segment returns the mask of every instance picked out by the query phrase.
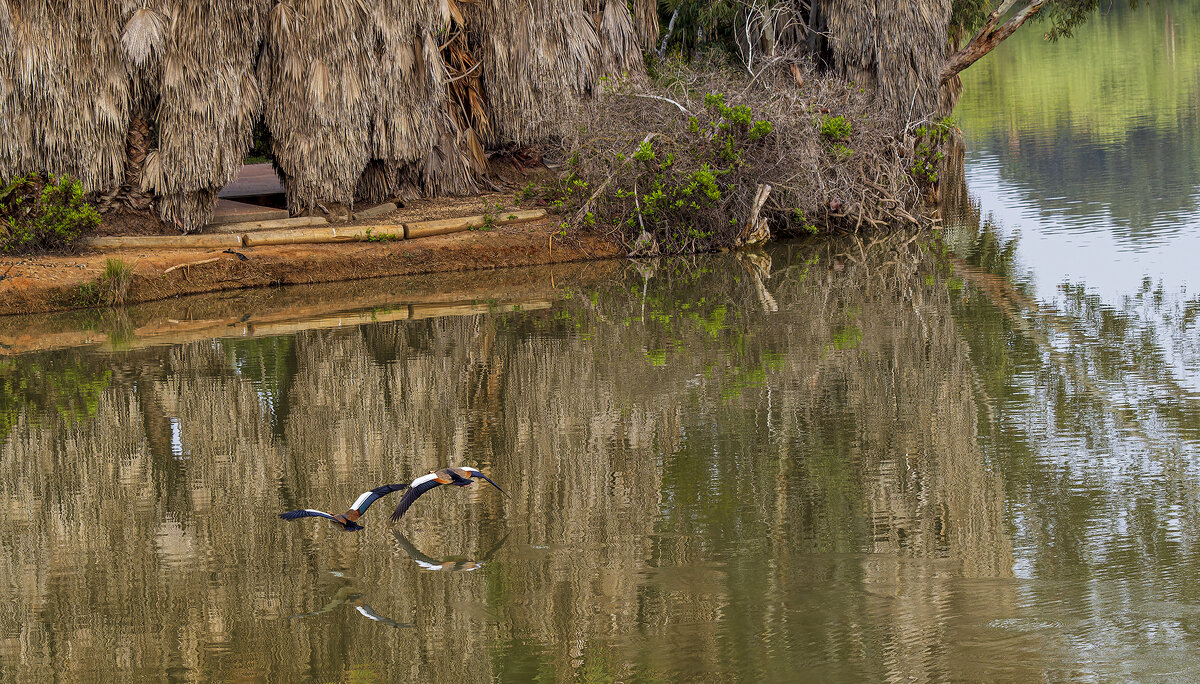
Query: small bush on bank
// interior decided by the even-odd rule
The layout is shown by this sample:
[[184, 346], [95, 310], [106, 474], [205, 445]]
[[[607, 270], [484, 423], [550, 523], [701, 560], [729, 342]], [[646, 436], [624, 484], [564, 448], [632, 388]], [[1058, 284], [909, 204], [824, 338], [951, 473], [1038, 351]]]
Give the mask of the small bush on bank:
[[0, 188], [0, 253], [23, 253], [68, 248], [86, 231], [99, 227], [100, 217], [97, 211], [85, 201], [81, 184], [67, 176], [45, 176], [31, 174], [16, 179]]
[[133, 267], [122, 260], [109, 258], [106, 262], [104, 271], [94, 282], [77, 284], [69, 304], [82, 307], [117, 306], [123, 306], [133, 277]]
[[849, 139], [853, 131], [853, 124], [843, 116], [825, 116], [821, 121], [819, 128], [822, 135], [833, 141], [845, 141]]
[[920, 222], [921, 190], [911, 172], [911, 149], [905, 125], [875, 103], [871, 94], [846, 87], [844, 81], [818, 73], [807, 57], [784, 57], [749, 75], [721, 63], [655, 62], [649, 81], [607, 78], [600, 93], [581, 108], [574, 130], [562, 131], [560, 177], [543, 185], [537, 193], [528, 186], [517, 197], [538, 196], [565, 216], [564, 226], [604, 231], [637, 254], [699, 252], [739, 246], [761, 239], [765, 224], [776, 237], [842, 230], [879, 230]]

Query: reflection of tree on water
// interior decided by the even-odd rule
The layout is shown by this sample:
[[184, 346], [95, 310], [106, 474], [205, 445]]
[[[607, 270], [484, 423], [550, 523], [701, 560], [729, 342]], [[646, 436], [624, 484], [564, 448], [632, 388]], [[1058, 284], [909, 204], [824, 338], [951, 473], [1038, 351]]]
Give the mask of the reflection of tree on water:
[[[995, 653], [942, 638], [961, 614], [1008, 615], [1013, 598], [1003, 590], [972, 591], [962, 578], [1006, 578], [1012, 566], [1001, 484], [972, 439], [982, 398], [962, 338], [951, 315], [951, 295], [918, 241], [897, 239], [783, 247], [763, 256], [662, 260], [645, 273], [632, 270], [606, 287], [572, 292], [551, 311], [369, 325], [279, 338], [267, 349], [204, 342], [156, 351], [146, 358], [145, 400], [125, 383], [102, 392], [94, 419], [68, 429], [21, 424], [2, 455], [16, 466], [0, 488], [5, 501], [31, 501], [48, 524], [35, 526], [18, 513], [0, 525], [0, 574], [20, 578], [29, 566], [76, 579], [52, 584], [34, 577], [0, 593], [17, 607], [15, 620], [38, 648], [87, 654], [72, 662], [78, 674], [135, 673], [154, 679], [164, 661], [206, 678], [230, 678], [258, 652], [302, 654], [261, 665], [271, 677], [337, 679], [343, 663], [372, 663], [399, 678], [476, 681], [534, 671], [559, 680], [603, 671], [613, 678], [782, 678], [815, 663], [845, 678], [934, 677], [957, 661], [986, 662]], [[281, 525], [249, 525], [228, 506], [281, 511], [280, 499], [312, 501], [449, 464], [468, 463], [500, 476], [513, 497], [437, 497], [405, 517], [414, 540], [436, 530], [444, 547], [486, 560], [493, 528], [507, 528], [515, 543], [482, 573], [416, 572], [370, 529], [356, 536], [318, 528], [302, 536]], [[412, 615], [417, 629], [397, 631], [390, 649], [374, 648], [366, 620], [354, 620], [334, 634], [324, 620], [295, 620], [287, 631], [262, 621], [309, 612], [312, 592], [329, 567], [353, 567], [364, 585], [392, 588], [370, 602], [380, 615]], [[179, 417], [174, 438], [188, 454], [173, 475], [157, 457], [145, 416]], [[127, 637], [132, 650], [125, 660], [60, 625], [94, 625], [98, 615]], [[68, 444], [94, 459], [54, 459]], [[139, 606], [168, 606], [161, 615]]]
[[[1014, 510], [1017, 557], [1025, 576], [1053, 583], [1032, 585], [1029, 601], [1056, 620], [1060, 611], [1070, 612], [1069, 642], [1126, 654], [1132, 668], [1100, 673], [1125, 677], [1151, 674], [1174, 657], [1169, 639], [1146, 648], [1142, 620], [1129, 617], [1149, 601], [1173, 602], [1194, 595], [1200, 565], [1194, 521], [1200, 496], [1200, 470], [1194, 457], [1200, 438], [1200, 379], [1195, 370], [1200, 351], [1195, 325], [1200, 304], [1146, 283], [1119, 303], [1105, 302], [1081, 283], [1061, 284], [1056, 304], [1035, 301], [1010, 275], [1019, 271], [1013, 237], [1002, 252], [975, 249], [976, 245], [1000, 243], [997, 226], [975, 214], [960, 211], [947, 234], [952, 250], [962, 258], [950, 262], [966, 286], [952, 297], [952, 308], [989, 401], [983, 441], [986, 456], [1004, 472], [1008, 505]], [[1192, 679], [1196, 665], [1185, 661], [1177, 671]], [[1165, 618], [1155, 628], [1172, 631], [1181, 623]]]

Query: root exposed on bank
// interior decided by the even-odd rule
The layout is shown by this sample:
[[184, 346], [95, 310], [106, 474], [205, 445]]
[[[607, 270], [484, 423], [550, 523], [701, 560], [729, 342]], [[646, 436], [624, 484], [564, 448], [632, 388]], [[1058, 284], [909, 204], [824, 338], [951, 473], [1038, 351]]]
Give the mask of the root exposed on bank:
[[906, 225], [928, 226], [933, 220], [923, 208], [925, 198], [936, 191], [937, 175], [924, 173], [951, 124], [899, 121], [889, 109], [878, 106], [870, 92], [852, 83], [818, 73], [808, 57], [796, 55], [772, 59], [753, 75], [716, 63], [661, 62], [651, 66], [649, 80], [612, 79], [581, 109], [561, 141], [561, 178], [548, 195], [550, 202], [565, 214], [569, 225], [608, 232], [633, 254], [682, 253], [741, 246], [759, 239], [763, 218], [775, 237], [824, 232], [880, 232]]

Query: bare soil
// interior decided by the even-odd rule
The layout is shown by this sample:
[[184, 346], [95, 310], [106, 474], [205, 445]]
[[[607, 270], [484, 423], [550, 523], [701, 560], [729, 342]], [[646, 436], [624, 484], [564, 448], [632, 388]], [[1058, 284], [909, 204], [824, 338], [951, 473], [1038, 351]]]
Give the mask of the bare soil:
[[[87, 300], [80, 296], [80, 287], [99, 280], [108, 259], [119, 259], [133, 267], [133, 277], [125, 297], [125, 303], [145, 302], [190, 294], [276, 285], [347, 281], [388, 276], [559, 263], [621, 256], [620, 247], [603, 237], [573, 233], [567, 239], [559, 235], [558, 221], [551, 217], [535, 222], [404, 241], [249, 247], [231, 253], [218, 250], [130, 250], [74, 254], [0, 258], [0, 315], [46, 312], [81, 308]], [[380, 234], [389, 223], [477, 214], [489, 202], [511, 201], [511, 194], [457, 199], [413, 202], [391, 215], [360, 222], [381, 225]]]

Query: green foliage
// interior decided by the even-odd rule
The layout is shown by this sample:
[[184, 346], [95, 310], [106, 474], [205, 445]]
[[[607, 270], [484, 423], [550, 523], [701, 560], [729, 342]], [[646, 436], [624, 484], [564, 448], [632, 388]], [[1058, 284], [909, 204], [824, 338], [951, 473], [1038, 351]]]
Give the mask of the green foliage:
[[830, 147], [830, 151], [837, 160], [844, 161], [852, 157], [854, 153], [853, 149], [841, 143], [837, 143]]
[[830, 140], [835, 141], [845, 141], [849, 139], [853, 131], [853, 124], [843, 116], [823, 116], [819, 123], [818, 127], [821, 134]]
[[801, 231], [815, 236], [819, 231], [818, 227], [810, 221], [806, 214], [803, 210], [797, 208], [793, 210], [793, 224]]
[[71, 247], [82, 233], [100, 226], [100, 216], [92, 206], [85, 202], [81, 183], [66, 176], [56, 177], [31, 174], [17, 179], [0, 189], [0, 251], [7, 253], [25, 253]]
[[269, 162], [273, 159], [272, 140], [271, 134], [264, 121], [260, 119], [256, 125], [253, 132], [253, 140], [251, 149], [244, 159], [244, 163], [249, 164], [253, 164]]
[[653, 161], [655, 157], [655, 153], [651, 141], [645, 140], [639, 146], [636, 152], [633, 154], [633, 158], [638, 161], [647, 162]]
[[[1110, 10], [1113, 5], [1112, 0], [1049, 0], [1033, 18], [1050, 24], [1044, 36], [1050, 40], [1073, 36], [1073, 30], [1087, 21], [1090, 16], [1099, 9]], [[1000, 3], [995, 0], [953, 0], [949, 34], [961, 43], [965, 43], [983, 24], [988, 16]], [[1124, 0], [1132, 10], [1142, 4], [1141, 0]], [[1016, 10], [1024, 7], [1026, 3], [1017, 3]]]
[[914, 152], [914, 163], [910, 170], [911, 175], [920, 183], [927, 185], [934, 185], [939, 181], [938, 170], [945, 156], [941, 149], [944, 144], [949, 138], [956, 125], [951, 117], [946, 117], [928, 126], [921, 126], [915, 130], [917, 140]]
[[[704, 97], [705, 107], [701, 115], [676, 119], [669, 129], [655, 132], [654, 142], [636, 139], [603, 153], [587, 147], [585, 160], [560, 183], [562, 208], [574, 211], [576, 223], [589, 227], [598, 225], [616, 226], [630, 245], [646, 230], [660, 251], [670, 253], [706, 251], [733, 244], [741, 230], [741, 222], [757, 185], [751, 177], [757, 157], [766, 158], [777, 137], [771, 121], [755, 121], [750, 105], [729, 105], [724, 93], [710, 93]], [[603, 192], [593, 197], [588, 183], [576, 175], [579, 171], [605, 179]]]

